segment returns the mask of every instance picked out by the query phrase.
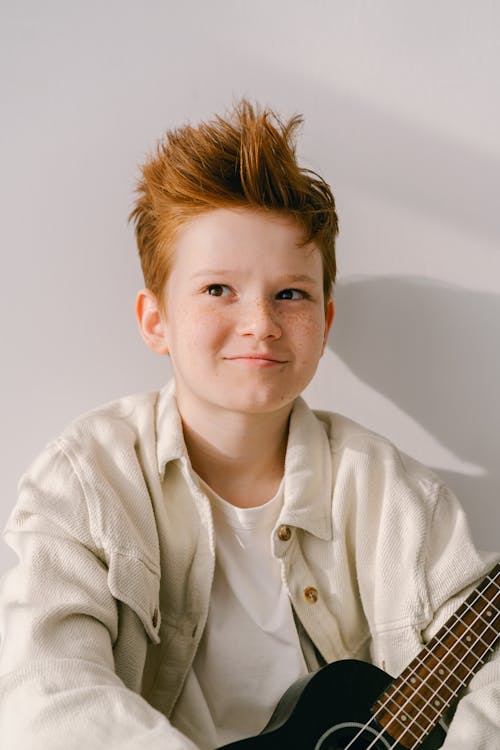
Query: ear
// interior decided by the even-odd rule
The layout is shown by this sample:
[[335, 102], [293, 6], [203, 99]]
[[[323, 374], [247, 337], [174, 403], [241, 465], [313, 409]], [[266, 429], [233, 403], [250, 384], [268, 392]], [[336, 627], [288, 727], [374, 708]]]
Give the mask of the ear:
[[139, 291], [137, 296], [135, 310], [141, 335], [148, 347], [154, 352], [160, 354], [168, 354], [168, 347], [166, 341], [166, 336], [164, 323], [159, 303], [155, 294], [146, 288]]
[[321, 354], [323, 354], [326, 347], [327, 342], [329, 334], [334, 317], [335, 310], [334, 305], [333, 298], [330, 298], [327, 304], [325, 320], [325, 329], [322, 350]]

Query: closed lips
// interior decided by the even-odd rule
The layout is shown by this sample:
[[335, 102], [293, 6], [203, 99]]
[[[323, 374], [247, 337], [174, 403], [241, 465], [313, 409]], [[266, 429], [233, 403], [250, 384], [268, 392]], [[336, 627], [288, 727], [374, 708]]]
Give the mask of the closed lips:
[[240, 359], [245, 359], [266, 361], [280, 363], [286, 362], [286, 360], [277, 358], [266, 354], [260, 354], [251, 353], [245, 354], [232, 355], [224, 358], [231, 360]]

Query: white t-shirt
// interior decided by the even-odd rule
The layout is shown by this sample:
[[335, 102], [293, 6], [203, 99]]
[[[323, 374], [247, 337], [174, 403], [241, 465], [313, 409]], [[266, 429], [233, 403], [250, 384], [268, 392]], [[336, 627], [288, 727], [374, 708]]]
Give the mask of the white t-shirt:
[[235, 507], [214, 493], [200, 478], [200, 487], [210, 499], [213, 511], [216, 540], [216, 567], [207, 624], [198, 650], [181, 695], [171, 718], [172, 723], [203, 749], [213, 748], [247, 736], [258, 734], [266, 725], [280, 697], [293, 682], [308, 672], [288, 596], [282, 581], [279, 561], [271, 555], [271, 533], [283, 504], [283, 489], [281, 485], [275, 497], [262, 506], [247, 508]]

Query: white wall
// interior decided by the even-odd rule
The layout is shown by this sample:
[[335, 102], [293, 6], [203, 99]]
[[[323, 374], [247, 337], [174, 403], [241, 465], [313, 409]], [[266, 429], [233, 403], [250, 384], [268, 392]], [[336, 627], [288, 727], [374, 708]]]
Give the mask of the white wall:
[[[212, 115], [243, 95], [280, 108], [285, 116], [301, 111], [307, 117], [299, 149], [307, 165], [323, 173], [335, 190], [341, 221], [336, 321], [329, 348], [307, 396], [313, 406], [341, 411], [387, 435], [407, 451], [439, 470], [459, 495], [468, 511], [475, 538], [482, 547], [499, 547], [500, 497], [500, 250], [499, 245], [500, 133], [500, 2], [459, 0], [251, 0], [144, 0], [3, 0], [0, 7], [2, 251], [2, 458], [0, 516], [2, 527], [15, 500], [17, 479], [42, 446], [79, 413], [122, 394], [159, 387], [169, 375], [168, 363], [148, 353], [139, 337], [133, 314], [134, 295], [141, 282], [132, 231], [127, 224], [138, 163], [167, 127]], [[0, 572], [12, 562], [13, 554], [4, 546], [0, 553]]]

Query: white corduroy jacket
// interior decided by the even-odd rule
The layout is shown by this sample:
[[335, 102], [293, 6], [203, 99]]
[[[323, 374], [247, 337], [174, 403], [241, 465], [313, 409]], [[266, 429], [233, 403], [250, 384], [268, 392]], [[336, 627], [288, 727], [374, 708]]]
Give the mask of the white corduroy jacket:
[[[6, 527], [6, 541], [16, 551], [20, 562], [3, 578], [0, 591], [0, 745], [3, 750], [191, 750], [195, 746], [168, 721], [180, 693], [206, 623], [214, 565], [214, 541], [210, 504], [192, 479], [172, 382], [163, 391], [124, 398], [83, 416], [46, 448], [20, 482], [19, 498]], [[472, 544], [463, 512], [452, 494], [431, 472], [401, 453], [385, 439], [338, 415], [312, 411], [298, 398], [292, 412], [286, 457], [284, 506], [272, 537], [274, 555], [279, 559], [294, 611], [326, 662], [348, 657], [369, 660], [393, 675], [398, 675], [498, 558], [479, 554]], [[495, 657], [479, 671], [460, 702], [443, 747], [449, 750], [496, 750], [500, 747], [500, 657]], [[165, 520], [158, 528], [159, 507]]]

